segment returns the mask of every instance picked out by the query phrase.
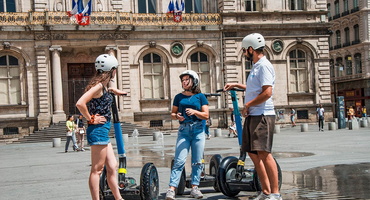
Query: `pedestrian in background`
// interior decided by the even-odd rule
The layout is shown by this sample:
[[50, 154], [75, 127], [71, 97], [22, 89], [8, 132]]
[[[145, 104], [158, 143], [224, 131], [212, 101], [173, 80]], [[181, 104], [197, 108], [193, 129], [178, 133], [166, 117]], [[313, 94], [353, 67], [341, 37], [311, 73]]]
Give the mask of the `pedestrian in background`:
[[362, 109], [362, 117], [367, 117], [367, 111], [365, 106], [363, 106]]
[[66, 154], [68, 151], [69, 145], [71, 140], [72, 140], [73, 148], [74, 151], [78, 150], [78, 146], [76, 142], [75, 131], [76, 133], [76, 124], [74, 123], [74, 119], [73, 115], [69, 115], [66, 122], [67, 131], [66, 136], [65, 152]]
[[77, 143], [78, 147], [79, 145], [79, 150], [81, 151], [85, 151], [84, 146], [84, 136], [86, 132], [86, 129], [84, 125], [83, 119], [83, 115], [78, 115], [80, 116], [76, 119], [76, 123], [77, 129], [76, 128]]
[[212, 126], [212, 122], [211, 118], [208, 118], [206, 121], [205, 125], [205, 129], [206, 139], [209, 140], [210, 140], [211, 136], [209, 131], [211, 124]]
[[[118, 65], [118, 61], [115, 57], [108, 54], [102, 54], [96, 58], [95, 66], [96, 74], [88, 84], [82, 97], [77, 101], [76, 105], [80, 112], [88, 121], [88, 127], [86, 131], [88, 144], [91, 146], [91, 167], [89, 179], [89, 185], [91, 196], [93, 200], [99, 200], [99, 180], [105, 164], [107, 172], [107, 178], [108, 184], [116, 200], [122, 200], [117, 181], [117, 162], [109, 136], [109, 132], [111, 127], [111, 120], [112, 116], [111, 109], [112, 102], [116, 99], [108, 92], [112, 92], [117, 95], [123, 95], [127, 93], [115, 88], [114, 79]], [[89, 102], [89, 107], [86, 106]]]
[[295, 127], [296, 125], [295, 120], [295, 116], [296, 112], [294, 108], [291, 108], [290, 114], [290, 118], [292, 125], [292, 127]]
[[242, 111], [242, 116], [246, 117], [244, 124], [242, 136], [242, 152], [247, 152], [253, 162], [262, 186], [262, 190], [254, 200], [282, 200], [278, 185], [278, 171], [276, 163], [271, 153], [273, 140], [273, 133], [275, 125], [275, 112], [272, 98], [275, 81], [275, 73], [274, 68], [271, 63], [266, 57], [263, 52], [265, 45], [265, 41], [263, 35], [256, 33], [252, 33], [243, 38], [242, 45], [243, 54], [247, 60], [252, 61], [253, 65], [245, 85], [237, 83], [227, 83], [224, 88], [224, 90], [229, 90], [236, 87], [245, 89], [245, 94], [244, 107]]
[[178, 186], [180, 179], [190, 148], [192, 153], [191, 158], [192, 167], [191, 180], [192, 189], [191, 190], [190, 197], [198, 199], [203, 198], [203, 195], [198, 187], [200, 183], [200, 178], [202, 170], [202, 163], [205, 141], [204, 124], [201, 122], [209, 118], [209, 114], [208, 101], [204, 94], [201, 92], [199, 84], [199, 76], [195, 71], [187, 70], [180, 75], [180, 78], [184, 91], [176, 95], [174, 99], [171, 114], [171, 118], [174, 120], [179, 120], [180, 125], [177, 138], [174, 161], [174, 164], [171, 170], [169, 188], [166, 193], [166, 200], [175, 200], [175, 190]]
[[317, 111], [317, 117], [318, 121], [319, 131], [324, 131], [324, 127], [323, 129], [324, 123], [324, 115], [325, 111], [321, 103], [319, 106], [319, 108], [318, 106], [316, 113]]

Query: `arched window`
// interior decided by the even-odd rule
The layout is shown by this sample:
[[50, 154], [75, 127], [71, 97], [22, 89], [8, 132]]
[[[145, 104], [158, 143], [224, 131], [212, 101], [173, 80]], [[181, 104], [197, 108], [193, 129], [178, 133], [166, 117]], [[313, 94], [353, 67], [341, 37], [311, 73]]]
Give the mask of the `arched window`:
[[350, 31], [348, 27], [347, 26], [344, 30], [345, 36], [345, 42], [343, 46], [349, 46], [350, 44]]
[[308, 66], [306, 53], [304, 51], [297, 49], [296, 49], [289, 52], [290, 75], [289, 80], [290, 78], [290, 86], [289, 88], [291, 93], [306, 92], [308, 92], [309, 88], [308, 84]]
[[193, 70], [198, 73], [200, 80], [200, 88], [203, 93], [207, 93], [211, 92], [211, 83], [210, 70], [210, 66], [208, 57], [205, 53], [199, 52], [195, 52], [190, 56], [191, 62], [191, 70]]
[[354, 30], [354, 40], [353, 44], [357, 44], [360, 43], [360, 36], [359, 25], [357, 24], [353, 26]]
[[289, 0], [289, 6], [290, 10], [304, 10], [304, 1], [302, 0]]
[[338, 77], [344, 76], [344, 69], [343, 64], [342, 57], [338, 57], [336, 60], [336, 64]]
[[358, 6], [358, 0], [353, 0], [353, 8], [357, 8]]
[[20, 72], [20, 68], [19, 63], [17, 58], [10, 55], [5, 55], [0, 57], [0, 105], [8, 105], [21, 104], [21, 93]]
[[343, 0], [343, 4], [344, 12], [348, 12], [349, 11], [348, 0]]
[[0, 12], [16, 12], [15, 0], [0, 0]]
[[162, 59], [158, 54], [152, 53], [147, 53], [143, 58], [143, 98], [146, 99], [162, 99], [164, 98], [163, 77], [163, 66]]
[[336, 33], [336, 47], [339, 48], [341, 47], [341, 35], [340, 30], [337, 30]]
[[141, 13], [156, 13], [156, 0], [138, 0], [138, 12]]
[[335, 1], [334, 2], [335, 15], [339, 15], [340, 14], [339, 5], [339, 1], [337, 0]]
[[352, 57], [351, 55], [347, 55], [345, 58], [346, 70], [346, 75], [352, 75]]
[[335, 71], [334, 60], [332, 59], [331, 58], [329, 62], [330, 66], [330, 77], [335, 77]]
[[[202, 5], [202, 0], [185, 0], [185, 12], [188, 13], [201, 13], [203, 12]], [[212, 3], [214, 3], [213, 1]]]
[[362, 68], [361, 55], [362, 54], [358, 53], [354, 55], [354, 60], [355, 70], [357, 74], [362, 73]]

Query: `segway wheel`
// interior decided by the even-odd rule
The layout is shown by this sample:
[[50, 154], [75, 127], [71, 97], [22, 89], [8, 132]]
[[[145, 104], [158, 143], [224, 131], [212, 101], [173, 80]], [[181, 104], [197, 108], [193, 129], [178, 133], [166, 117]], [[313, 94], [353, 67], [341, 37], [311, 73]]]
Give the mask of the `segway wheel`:
[[101, 200], [105, 200], [106, 199], [105, 194], [106, 191], [110, 189], [109, 188], [107, 181], [106, 171], [106, 167], [104, 165], [104, 168], [101, 175], [100, 174], [99, 187], [99, 195]]
[[233, 197], [240, 193], [240, 190], [236, 190], [231, 187], [228, 182], [232, 181], [230, 180], [235, 180], [236, 169], [238, 160], [238, 158], [231, 156], [230, 156], [223, 159], [219, 167], [218, 176], [218, 181], [220, 188], [221, 192], [226, 196], [231, 197]]
[[222, 158], [220, 154], [216, 154], [211, 157], [209, 167], [209, 175], [215, 177], [214, 186], [213, 184], [214, 189], [216, 192], [220, 192], [220, 188], [219, 184], [217, 180], [217, 175], [219, 166], [222, 160]]
[[[177, 194], [175, 195], [183, 195], [185, 190], [186, 184], [186, 175], [185, 166], [182, 171], [179, 183], [177, 188], [176, 189], [175, 193]], [[171, 171], [172, 169], [174, 164], [174, 160], [172, 160], [171, 165]]]
[[141, 199], [144, 200], [157, 200], [159, 195], [159, 179], [157, 170], [153, 163], [146, 163], [142, 169], [140, 179], [140, 191]]
[[[254, 187], [256, 191], [262, 191], [261, 181], [260, 183], [260, 181], [256, 170], [254, 170], [253, 175], [253, 179]], [[281, 189], [282, 181], [282, 174], [281, 169], [275, 158], [274, 159], [275, 161], [277, 166], [278, 174], [278, 186], [279, 190]]]

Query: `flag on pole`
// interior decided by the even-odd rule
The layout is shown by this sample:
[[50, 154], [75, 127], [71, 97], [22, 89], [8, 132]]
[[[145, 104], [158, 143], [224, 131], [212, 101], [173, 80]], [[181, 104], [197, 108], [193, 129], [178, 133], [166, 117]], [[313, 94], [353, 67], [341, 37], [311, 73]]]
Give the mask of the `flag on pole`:
[[90, 19], [91, 11], [92, 5], [91, 7], [92, 1], [93, 0], [89, 0], [89, 1], [86, 6], [85, 6], [83, 11], [79, 14], [81, 16], [81, 20], [77, 22], [80, 24], [78, 25], [82, 25], [85, 26], [90, 24]]
[[179, 5], [177, 0], [175, 0], [174, 10], [173, 15], [174, 15], [174, 19], [172, 19], [176, 22], [181, 22], [182, 20], [182, 12], [184, 11], [185, 7], [183, 0], [181, 0], [181, 1], [180, 5]]
[[77, 0], [77, 3], [76, 0], [72, 0], [72, 10], [67, 12], [67, 14], [71, 19], [71, 20], [75, 21], [80, 25], [84, 25], [82, 26], [89, 25], [90, 21], [91, 10], [92, 6], [91, 7], [92, 1], [93, 0], [89, 0], [86, 6], [83, 5], [83, 0]]
[[169, 18], [173, 15], [174, 11], [174, 5], [172, 0], [170, 0], [167, 10], [167, 17]]

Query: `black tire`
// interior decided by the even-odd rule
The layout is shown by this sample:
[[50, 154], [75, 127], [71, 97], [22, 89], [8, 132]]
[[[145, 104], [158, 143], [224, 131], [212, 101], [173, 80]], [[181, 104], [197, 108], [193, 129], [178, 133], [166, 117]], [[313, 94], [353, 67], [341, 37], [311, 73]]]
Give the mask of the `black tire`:
[[220, 154], [216, 154], [211, 157], [209, 167], [209, 175], [214, 176], [215, 178], [214, 184], [213, 187], [216, 192], [220, 192], [220, 188], [219, 184], [217, 180], [218, 169], [220, 164], [222, 160], [222, 158]]
[[[175, 191], [176, 195], [183, 195], [185, 190], [186, 184], [186, 174], [185, 167], [184, 167], [181, 174], [180, 180], [178, 186]], [[171, 171], [172, 169], [174, 164], [174, 160], [172, 160], [171, 165]]]
[[238, 158], [231, 156], [230, 156], [223, 159], [219, 167], [218, 176], [218, 181], [220, 188], [221, 192], [226, 196], [231, 197], [233, 197], [239, 194], [240, 192], [240, 190], [233, 190], [233, 188], [231, 188], [227, 182], [228, 181], [231, 179], [235, 179], [236, 167], [237, 167], [238, 159]]
[[[254, 170], [253, 175], [253, 179], [254, 187], [256, 191], [262, 191], [262, 187], [256, 170]], [[282, 181], [282, 174], [281, 169], [278, 163], [274, 157], [274, 159], [275, 161], [277, 166], [278, 174], [278, 186], [279, 190], [281, 189]]]
[[142, 169], [140, 179], [140, 195], [142, 200], [157, 200], [159, 195], [159, 179], [157, 170], [153, 163], [146, 163]]
[[106, 192], [109, 188], [107, 181], [106, 171], [106, 167], [104, 165], [104, 168], [101, 175], [100, 174], [99, 187], [99, 195], [101, 200], [105, 200], [106, 199], [105, 196], [105, 190]]

